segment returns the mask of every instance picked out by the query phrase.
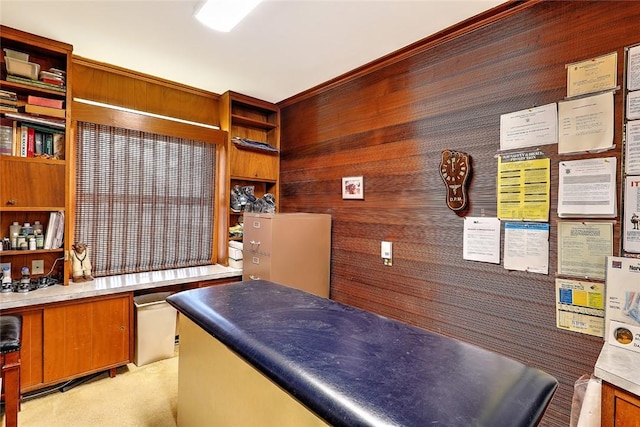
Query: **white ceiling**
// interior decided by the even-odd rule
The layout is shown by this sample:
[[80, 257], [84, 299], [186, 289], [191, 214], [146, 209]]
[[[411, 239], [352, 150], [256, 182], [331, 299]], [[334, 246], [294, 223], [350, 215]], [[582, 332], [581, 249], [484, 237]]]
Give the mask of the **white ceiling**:
[[0, 22], [4, 25], [71, 44], [76, 55], [111, 64], [218, 93], [231, 90], [272, 102], [278, 102], [383, 56], [497, 5], [504, 0], [266, 0], [229, 33], [218, 33], [205, 27], [192, 17], [200, 2], [188, 0], [146, 0], [138, 1], [116, 0], [68, 1], [0, 0]]

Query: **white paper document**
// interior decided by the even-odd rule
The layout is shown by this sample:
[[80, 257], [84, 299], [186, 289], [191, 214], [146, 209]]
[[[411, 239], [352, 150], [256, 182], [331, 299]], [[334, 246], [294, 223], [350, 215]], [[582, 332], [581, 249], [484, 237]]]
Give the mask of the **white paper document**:
[[613, 222], [594, 222], [560, 221], [557, 223], [558, 255], [558, 274], [589, 279], [597, 279], [601, 280], [605, 278], [605, 265], [606, 257], [613, 255]]
[[635, 175], [640, 175], [640, 120], [626, 122], [626, 129], [625, 154], [625, 170], [626, 174]]
[[602, 151], [613, 147], [614, 125], [614, 103], [613, 92], [608, 92], [597, 95], [558, 103], [559, 134], [558, 141], [558, 154], [564, 154], [587, 151]]
[[556, 278], [556, 324], [558, 328], [600, 337], [604, 337], [604, 284], [602, 283], [563, 279]]
[[627, 52], [627, 89], [631, 91], [640, 89], [640, 45], [630, 48]]
[[497, 218], [473, 217], [465, 217], [464, 222], [463, 249], [463, 259], [477, 261], [500, 264], [500, 220]]
[[633, 92], [629, 92], [627, 95], [626, 114], [626, 119], [631, 120], [640, 119], [640, 91]]
[[549, 223], [522, 222], [505, 222], [504, 247], [504, 269], [524, 271], [535, 273], [548, 274], [549, 246]]
[[500, 150], [506, 150], [527, 147], [533, 147], [557, 143], [557, 105], [553, 103], [542, 106], [501, 115], [500, 120]]
[[625, 180], [624, 193], [624, 211], [623, 234], [623, 247], [625, 251], [635, 253], [640, 253], [640, 176], [627, 176]]
[[611, 156], [606, 158], [598, 158], [568, 161], [559, 162], [558, 213], [559, 217], [609, 218], [617, 216], [616, 179], [616, 158]]
[[617, 257], [612, 256], [607, 258], [606, 263], [606, 298], [605, 321], [606, 337], [610, 336], [608, 332], [611, 321], [621, 322], [636, 327], [640, 327], [640, 259], [635, 258]]

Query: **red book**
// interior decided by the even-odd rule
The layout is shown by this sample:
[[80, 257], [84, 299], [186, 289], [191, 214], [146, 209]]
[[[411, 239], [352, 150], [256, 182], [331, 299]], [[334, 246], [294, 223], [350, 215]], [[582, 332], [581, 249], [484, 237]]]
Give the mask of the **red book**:
[[63, 105], [63, 100], [52, 99], [30, 95], [28, 95], [27, 100], [27, 104], [49, 107], [53, 108], [62, 109]]
[[64, 86], [65, 82], [63, 80], [47, 78], [42, 78], [41, 81], [46, 83], [51, 84], [58, 86]]
[[27, 157], [34, 157], [35, 151], [35, 130], [32, 128], [28, 128], [27, 139]]

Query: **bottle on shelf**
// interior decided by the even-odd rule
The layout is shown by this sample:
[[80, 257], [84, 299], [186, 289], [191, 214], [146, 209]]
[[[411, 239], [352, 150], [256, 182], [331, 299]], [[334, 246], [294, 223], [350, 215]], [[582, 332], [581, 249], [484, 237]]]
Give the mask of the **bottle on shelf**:
[[18, 248], [18, 243], [17, 239], [18, 237], [21, 232], [22, 226], [16, 221], [14, 221], [12, 225], [10, 227], [10, 235], [11, 249], [13, 250], [17, 250]]
[[11, 285], [12, 281], [10, 269], [8, 266], [4, 266], [2, 270], [3, 275], [2, 276], [2, 284], [5, 285]]

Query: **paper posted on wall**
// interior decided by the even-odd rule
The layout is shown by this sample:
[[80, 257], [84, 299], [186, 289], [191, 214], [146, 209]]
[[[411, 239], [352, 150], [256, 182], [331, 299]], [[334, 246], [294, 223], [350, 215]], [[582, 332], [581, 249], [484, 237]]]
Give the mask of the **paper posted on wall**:
[[640, 259], [635, 258], [617, 257], [607, 257], [606, 284], [605, 336], [605, 340], [613, 345], [627, 348], [636, 351], [640, 351]]
[[608, 218], [614, 218], [617, 214], [616, 181], [616, 166], [617, 162], [615, 157], [607, 157], [568, 161], [561, 161], [559, 165], [558, 216], [563, 217]]
[[624, 194], [624, 200], [623, 247], [625, 251], [635, 253], [640, 253], [640, 176], [627, 176], [625, 181]]
[[596, 282], [591, 282], [576, 280], [561, 279], [556, 278], [556, 325], [558, 328], [600, 337], [604, 337], [604, 284]]

